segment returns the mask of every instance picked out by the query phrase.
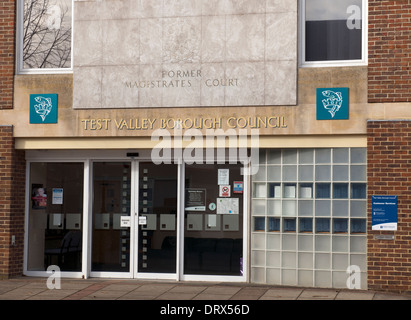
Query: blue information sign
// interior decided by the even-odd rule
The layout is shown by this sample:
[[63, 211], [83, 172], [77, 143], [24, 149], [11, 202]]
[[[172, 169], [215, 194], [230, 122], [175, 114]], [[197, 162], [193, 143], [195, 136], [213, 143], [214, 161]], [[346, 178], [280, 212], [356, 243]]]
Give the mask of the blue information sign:
[[397, 230], [397, 196], [372, 196], [372, 230]]

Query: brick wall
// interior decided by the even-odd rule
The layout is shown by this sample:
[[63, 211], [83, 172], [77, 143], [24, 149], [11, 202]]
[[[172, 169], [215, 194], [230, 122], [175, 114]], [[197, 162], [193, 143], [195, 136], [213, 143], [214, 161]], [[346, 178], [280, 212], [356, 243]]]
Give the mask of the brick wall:
[[[367, 168], [368, 184], [368, 239], [367, 243], [368, 255], [368, 288], [374, 290], [382, 290], [402, 292], [411, 291], [411, 121], [369, 121], [367, 126], [368, 130]], [[398, 200], [398, 231], [371, 231], [371, 195], [396, 195]], [[393, 235], [395, 240], [376, 240], [375, 235]]]
[[[24, 238], [25, 176], [25, 166], [24, 151], [15, 150], [13, 135], [13, 126], [0, 126], [0, 222], [0, 278], [7, 278], [22, 274], [23, 266]], [[12, 246], [11, 236], [15, 235], [15, 245]]]
[[368, 41], [368, 54], [369, 58], [368, 69], [368, 100], [370, 103], [377, 102], [411, 102], [411, 36], [411, 0], [397, 0], [393, 1], [375, 0], [369, 0], [368, 30], [369, 34]]
[[9, 109], [13, 108], [13, 80], [15, 68], [15, 18], [16, 0], [1, 0], [0, 3], [0, 109]]
[[[0, 279], [14, 276], [22, 274], [23, 266], [24, 238], [25, 173], [25, 168], [24, 151], [15, 150], [14, 143], [12, 126], [0, 126]], [[13, 109], [13, 93], [15, 66], [15, 36], [16, 14], [16, 0], [0, 0], [0, 109]], [[12, 246], [11, 236], [15, 235], [15, 245]]]

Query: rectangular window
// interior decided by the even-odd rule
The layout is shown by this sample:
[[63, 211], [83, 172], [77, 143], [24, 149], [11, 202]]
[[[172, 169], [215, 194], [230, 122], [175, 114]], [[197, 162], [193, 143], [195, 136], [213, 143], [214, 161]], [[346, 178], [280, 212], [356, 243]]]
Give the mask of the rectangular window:
[[366, 233], [366, 219], [352, 219], [351, 222], [351, 233]]
[[325, 199], [330, 198], [331, 191], [330, 190], [330, 183], [317, 183], [316, 186], [316, 198]]
[[348, 219], [343, 219], [335, 218], [337, 219], [333, 219], [333, 232], [336, 233], [347, 233], [348, 231]]
[[18, 0], [18, 40], [17, 51], [18, 61], [18, 73], [59, 73], [71, 71], [72, 65], [72, 0]]
[[265, 231], [265, 217], [255, 217], [254, 220], [254, 231]]
[[351, 198], [354, 199], [366, 199], [367, 194], [366, 193], [366, 184], [364, 183], [352, 183], [351, 186]]
[[280, 230], [280, 218], [276, 218], [270, 217], [268, 219], [268, 231], [275, 232], [279, 232]]
[[284, 232], [296, 232], [296, 219], [294, 218], [284, 218], [283, 222], [284, 228]]
[[313, 219], [311, 218], [300, 218], [299, 221], [299, 228], [300, 232], [312, 232], [313, 230]]
[[328, 218], [317, 218], [316, 221], [316, 232], [319, 233], [329, 233], [330, 231], [330, 219]]
[[333, 186], [333, 198], [336, 199], [348, 199], [348, 183], [334, 183]]
[[330, 65], [328, 66], [339, 65], [365, 64], [366, 56], [366, 22], [365, 20], [367, 8], [366, 0], [301, 0], [301, 10], [302, 14], [300, 19], [302, 39], [301, 48], [301, 65], [307, 66]]
[[51, 265], [58, 265], [62, 271], [81, 271], [82, 261], [83, 201], [84, 163], [58, 163], [36, 162], [30, 164], [30, 193], [28, 233], [29, 237], [28, 246], [28, 262], [27, 271], [45, 271]]

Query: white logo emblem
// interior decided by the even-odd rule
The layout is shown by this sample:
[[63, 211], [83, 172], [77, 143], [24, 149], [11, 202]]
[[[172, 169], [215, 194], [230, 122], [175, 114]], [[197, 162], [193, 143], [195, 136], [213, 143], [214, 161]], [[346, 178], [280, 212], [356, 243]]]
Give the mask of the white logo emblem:
[[47, 280], [47, 288], [51, 290], [54, 289], [61, 289], [61, 274], [60, 269], [59, 267], [55, 265], [52, 265], [47, 268], [47, 273], [51, 273]]
[[349, 275], [346, 282], [346, 285], [348, 289], [361, 289], [361, 271], [359, 266], [355, 265], [351, 265], [346, 269], [346, 273]]
[[45, 119], [47, 116], [51, 111], [53, 106], [52, 105], [51, 98], [37, 97], [34, 98], [38, 104], [34, 106], [36, 113], [39, 114], [42, 119], [43, 123], [45, 120]]
[[61, 23], [63, 19], [62, 8], [58, 5], [51, 5], [51, 6], [47, 8], [47, 10], [45, 14], [46, 21], [46, 25], [49, 30], [59, 30], [61, 27]]
[[322, 100], [323, 105], [326, 110], [330, 113], [332, 118], [334, 118], [335, 114], [338, 112], [342, 105], [343, 100], [341, 92], [336, 92], [329, 90], [324, 90], [326, 91], [322, 91], [323, 96], [327, 98]]

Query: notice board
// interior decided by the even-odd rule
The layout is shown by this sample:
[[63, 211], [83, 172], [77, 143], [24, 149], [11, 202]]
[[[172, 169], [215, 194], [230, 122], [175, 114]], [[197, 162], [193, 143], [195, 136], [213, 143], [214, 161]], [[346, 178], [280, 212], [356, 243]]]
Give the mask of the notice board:
[[377, 196], [372, 196], [372, 230], [389, 230], [393, 231], [397, 230], [397, 196], [375, 195]]

